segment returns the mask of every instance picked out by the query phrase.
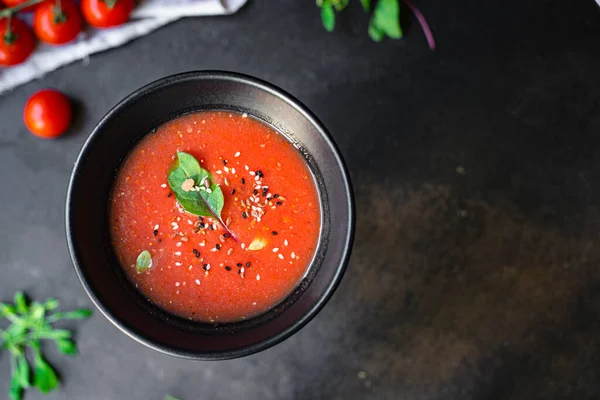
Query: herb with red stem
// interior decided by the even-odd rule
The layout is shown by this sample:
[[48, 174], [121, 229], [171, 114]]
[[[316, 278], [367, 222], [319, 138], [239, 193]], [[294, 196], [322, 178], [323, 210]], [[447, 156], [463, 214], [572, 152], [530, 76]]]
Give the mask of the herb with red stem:
[[[368, 30], [369, 36], [375, 41], [382, 41], [386, 36], [395, 39], [399, 39], [403, 37], [403, 32], [400, 23], [400, 1], [401, 1], [414, 13], [423, 31], [431, 51], [436, 48], [434, 36], [424, 16], [417, 7], [413, 4], [412, 0], [378, 0], [372, 8], [372, 0], [361, 0], [362, 7], [367, 12], [373, 11]], [[341, 13], [347, 6], [350, 0], [317, 0], [317, 4], [321, 9], [321, 18], [323, 25], [327, 31], [332, 32], [335, 26], [336, 11]]]

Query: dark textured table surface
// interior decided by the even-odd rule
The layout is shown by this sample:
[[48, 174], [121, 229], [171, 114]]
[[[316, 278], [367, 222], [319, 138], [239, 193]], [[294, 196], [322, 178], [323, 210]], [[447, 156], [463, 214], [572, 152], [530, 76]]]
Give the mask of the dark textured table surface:
[[[226, 362], [190, 362], [155, 353], [122, 334], [98, 313], [76, 326], [81, 355], [67, 359], [48, 348], [49, 358], [64, 376], [60, 391], [45, 397], [32, 391], [26, 399], [161, 399], [167, 393], [185, 399], [467, 399], [600, 398], [600, 10], [593, 0], [501, 2], [491, 0], [468, 2], [418, 1], [437, 35], [439, 50], [430, 52], [416, 23], [409, 24], [406, 39], [375, 44], [366, 37], [366, 18], [356, 5], [332, 35], [322, 31], [314, 1], [253, 2], [234, 16], [182, 20], [125, 46], [70, 65], [0, 97], [0, 299], [7, 300], [20, 288], [35, 298], [58, 296], [66, 307], [91, 306], [71, 266], [65, 242], [63, 218], [66, 183], [77, 152], [97, 120], [120, 99], [142, 85], [169, 74], [196, 69], [226, 69], [251, 74], [277, 84], [306, 103], [329, 128], [347, 162], [354, 183], [357, 206], [357, 234], [349, 270], [331, 302], [307, 327], [280, 345], [250, 357]], [[68, 137], [45, 142], [28, 135], [19, 117], [24, 103], [32, 91], [49, 86], [68, 92], [77, 103], [76, 121]], [[0, 399], [8, 389], [9, 359], [0, 354]]]

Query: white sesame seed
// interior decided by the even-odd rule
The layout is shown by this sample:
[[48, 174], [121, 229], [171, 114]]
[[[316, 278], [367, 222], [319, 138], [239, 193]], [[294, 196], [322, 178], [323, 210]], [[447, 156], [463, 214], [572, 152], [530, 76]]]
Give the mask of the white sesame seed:
[[[255, 176], [255, 181], [259, 181], [260, 177], [259, 176]], [[259, 182], [258, 184], [260, 184]]]
[[180, 282], [176, 282], [175, 286], [178, 287], [180, 286]]
[[242, 243], [241, 246], [242, 249], [246, 248], [245, 247], [245, 243]]
[[283, 254], [278, 254], [278, 256], [280, 259], [284, 259], [284, 258]]
[[179, 251], [178, 251], [174, 253], [176, 256], [181, 256], [182, 253]]
[[225, 167], [223, 168], [225, 172], [229, 172], [229, 168], [227, 166], [223, 166]]
[[205, 245], [205, 241], [202, 242], [201, 243], [200, 241], [199, 246], [204, 247]]
[[284, 246], [288, 246], [288, 240], [286, 240], [288, 239], [284, 240]]
[[272, 251], [274, 252], [278, 252], [279, 250], [279, 248], [273, 248]]
[[[229, 182], [225, 176], [224, 181], [225, 185], [228, 186], [229, 186]], [[232, 167], [232, 172], [235, 173], [233, 170], [233, 169]]]
[[243, 267], [240, 268], [240, 273], [244, 274], [243, 273], [245, 272], [245, 268]]
[[154, 230], [158, 230], [159, 229], [159, 225], [157, 223], [154, 227]]
[[178, 247], [179, 247], [183, 244], [181, 242], [177, 242], [176, 245]]
[[191, 264], [188, 268], [189, 272], [190, 271], [194, 268], [193, 267]]
[[258, 303], [255, 302], [253, 302], [252, 305], [254, 306]]
[[188, 219], [188, 221], [187, 219], [188, 224], [192, 225], [194, 223], [192, 221]]
[[239, 151], [235, 153], [234, 157], [239, 157], [241, 153]]
[[260, 275], [258, 274], [257, 273], [256, 278], [257, 281], [260, 280]]
[[179, 262], [176, 262], [175, 264], [176, 266], [180, 266], [183, 265]]
[[247, 118], [248, 114], [247, 113], [243, 113], [242, 116], [242, 118]]
[[171, 225], [172, 225], [172, 229], [175, 230], [179, 229], [179, 225], [175, 222], [172, 222]]
[[257, 185], [256, 184], [255, 189], [259, 190], [257, 189], [261, 189], [261, 185]]
[[222, 174], [222, 171], [221, 170], [217, 170], [216, 173], [218, 174]]
[[292, 252], [291, 254], [291, 258], [294, 259], [296, 257], [295, 252]]
[[227, 253], [229, 255], [231, 255], [233, 252], [233, 248], [230, 248]]
[[163, 183], [161, 186], [162, 188], [166, 188], [167, 186], [167, 185]]
[[200, 280], [198, 279], [196, 279], [195, 282], [197, 285], [200, 285]]
[[209, 251], [214, 252], [218, 251], [217, 250], [216, 248], [213, 248]]
[[268, 186], [262, 186], [263, 189], [268, 189]]

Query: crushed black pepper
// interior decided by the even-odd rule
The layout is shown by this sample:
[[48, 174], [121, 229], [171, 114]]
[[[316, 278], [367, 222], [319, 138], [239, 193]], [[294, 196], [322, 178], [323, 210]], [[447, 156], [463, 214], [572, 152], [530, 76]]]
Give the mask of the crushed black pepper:
[[158, 230], [154, 230], [153, 233], [154, 236], [157, 236], [158, 232]]

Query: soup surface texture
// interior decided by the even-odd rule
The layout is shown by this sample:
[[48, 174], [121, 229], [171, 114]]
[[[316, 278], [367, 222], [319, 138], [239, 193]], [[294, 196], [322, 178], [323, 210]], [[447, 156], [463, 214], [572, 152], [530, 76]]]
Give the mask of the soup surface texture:
[[[254, 316], [264, 312], [285, 298], [297, 285], [304, 275], [316, 249], [320, 228], [320, 202], [313, 178], [301, 154], [284, 137], [267, 125], [246, 115], [221, 111], [203, 111], [179, 117], [161, 126], [141, 140], [126, 158], [116, 178], [111, 199], [110, 224], [112, 242], [118, 259], [127, 275], [141, 293], [160, 307], [182, 317], [205, 322], [231, 322]], [[221, 219], [236, 237], [238, 242], [213, 218], [193, 215], [183, 210], [166, 179], [174, 166], [178, 152], [190, 153], [212, 176], [212, 182], [220, 185], [224, 198]], [[136, 264], [138, 255], [148, 250], [152, 266], [140, 273]]]

